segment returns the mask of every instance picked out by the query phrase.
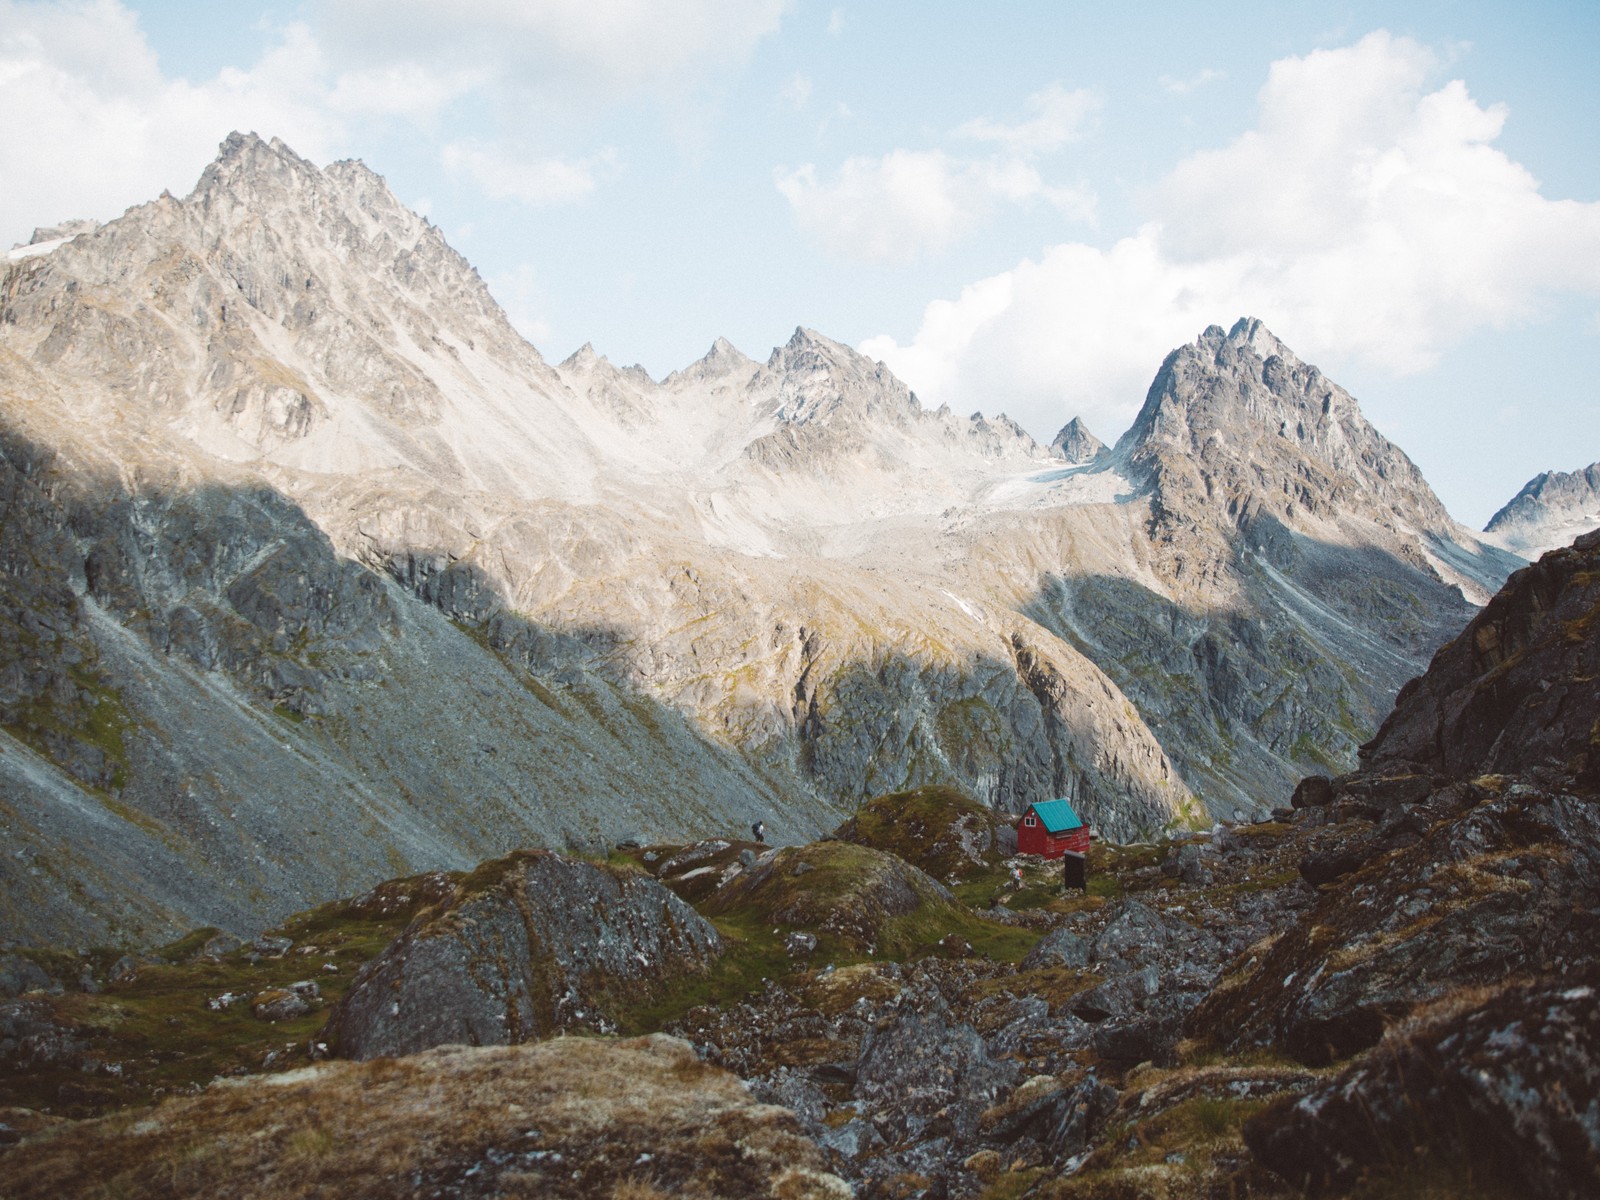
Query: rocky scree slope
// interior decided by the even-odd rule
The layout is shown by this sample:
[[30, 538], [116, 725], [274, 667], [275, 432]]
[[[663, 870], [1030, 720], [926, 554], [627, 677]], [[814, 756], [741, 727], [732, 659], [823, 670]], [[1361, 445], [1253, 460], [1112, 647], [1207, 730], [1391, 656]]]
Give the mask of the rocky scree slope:
[[[1499, 569], [1420, 501], [1332, 527], [1270, 503], [1277, 476], [1226, 493], [1261, 499], [1232, 512], [1156, 444], [1167, 415], [1086, 468], [1068, 468], [1007, 421], [929, 413], [880, 365], [804, 328], [760, 364], [724, 343], [660, 384], [584, 350], [555, 368], [516, 335], [471, 268], [360, 163], [318, 169], [278, 143], [235, 134], [188, 198], [166, 197], [6, 266], [0, 281], [0, 372], [21, 559], [54, 562], [50, 593], [17, 597], [44, 642], [7, 644], [18, 703], [7, 715], [6, 817], [25, 854], [3, 868], [27, 936], [142, 939], [206, 921], [240, 929], [399, 871], [468, 864], [526, 843], [585, 845], [605, 828], [686, 839], [763, 815], [779, 838], [806, 838], [867, 796], [951, 778], [997, 811], [1064, 794], [1105, 834], [1123, 839], [1245, 808], [1321, 762], [1342, 765], [1463, 604], [1437, 574]], [[1248, 329], [1181, 350], [1146, 411], [1260, 422], [1323, 386]], [[1238, 410], [1200, 404], [1245, 380], [1262, 404]], [[44, 660], [60, 653], [94, 665], [71, 689]], [[118, 878], [160, 880], [131, 906], [118, 905]], [[1375, 467], [1337, 497], [1352, 506], [1384, 473]], [[1218, 480], [1242, 470], [1208, 438]], [[1272, 461], [1333, 474], [1335, 458]], [[1422, 495], [1413, 479], [1379, 498]]]
[[1509, 502], [1496, 512], [1485, 527], [1485, 533], [1496, 537], [1513, 551], [1530, 558], [1549, 550], [1567, 545], [1578, 535], [1600, 528], [1600, 462], [1579, 471], [1542, 473], [1530, 480]]

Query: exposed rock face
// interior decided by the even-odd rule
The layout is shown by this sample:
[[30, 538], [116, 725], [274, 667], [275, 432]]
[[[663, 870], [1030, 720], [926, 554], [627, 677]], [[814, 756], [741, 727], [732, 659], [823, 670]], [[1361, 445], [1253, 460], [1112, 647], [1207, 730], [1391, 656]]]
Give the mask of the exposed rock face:
[[1545, 472], [1531, 479], [1513, 499], [1496, 512], [1485, 527], [1485, 533], [1497, 536], [1509, 548], [1529, 558], [1570, 544], [1576, 536], [1600, 528], [1600, 462], [1578, 472]]
[[974, 1136], [980, 1118], [1000, 1094], [1016, 1084], [1016, 1070], [1011, 1064], [993, 1061], [977, 1031], [966, 1025], [952, 1026], [948, 1012], [935, 1005], [924, 1012], [906, 1012], [882, 1028], [869, 1031], [863, 1042], [856, 1070], [856, 1096], [875, 1109], [892, 1113], [889, 1141], [922, 1140], [930, 1122], [936, 1118], [948, 1124], [950, 1133], [963, 1141]]
[[640, 874], [566, 859], [547, 852], [526, 852], [483, 866], [466, 879], [451, 904], [422, 914], [385, 953], [368, 964], [330, 1017], [326, 1033], [342, 1057], [357, 1059], [412, 1053], [443, 1044], [504, 1045], [539, 1039], [567, 1029], [607, 1029], [620, 1003], [649, 997], [681, 976], [705, 970], [723, 949], [715, 928], [655, 880]]
[[1600, 785], [1600, 656], [1600, 530], [1577, 539], [1570, 548], [1548, 552], [1537, 563], [1518, 572], [1459, 636], [1440, 650], [1426, 674], [1403, 689], [1374, 741], [1362, 750], [1363, 765], [1376, 768], [1392, 761], [1412, 762], [1455, 777], [1550, 769]]
[[1469, 1175], [1552, 1200], [1595, 1193], [1600, 1186], [1600, 992], [1592, 981], [1509, 986], [1473, 1006], [1448, 1005], [1391, 1034], [1379, 1050], [1300, 1098], [1282, 1100], [1247, 1124], [1246, 1137], [1256, 1156], [1290, 1182], [1314, 1195], [1345, 1194], [1372, 1167], [1408, 1169], [1437, 1177]]
[[1449, 785], [1417, 805], [1397, 805], [1364, 836], [1349, 827], [1344, 832], [1365, 865], [1330, 884], [1316, 905], [1271, 945], [1235, 967], [1191, 1017], [1189, 1028], [1239, 1045], [1273, 1045], [1308, 1063], [1323, 1064], [1358, 1052], [1376, 1043], [1388, 1024], [1405, 1016], [1417, 1003], [1524, 974], [1576, 972], [1590, 960], [1600, 929], [1600, 813], [1592, 799], [1498, 780], [1491, 783]]
[[246, 1080], [171, 1100], [132, 1124], [121, 1117], [81, 1123], [58, 1138], [40, 1139], [5, 1153], [6, 1193], [20, 1200], [77, 1194], [91, 1180], [128, 1197], [205, 1197], [235, 1194], [246, 1179], [252, 1196], [285, 1198], [325, 1194], [376, 1199], [398, 1194], [578, 1198], [627, 1194], [796, 1200], [845, 1200], [851, 1189], [825, 1170], [821, 1153], [785, 1109], [756, 1103], [735, 1077], [699, 1062], [687, 1044], [656, 1036], [627, 1042], [575, 1038], [519, 1047], [439, 1049], [398, 1061], [322, 1064], [268, 1079]]
[[1061, 458], [1072, 465], [1081, 465], [1093, 462], [1108, 449], [1105, 444], [1096, 437], [1079, 418], [1075, 417], [1057, 433], [1049, 447]]

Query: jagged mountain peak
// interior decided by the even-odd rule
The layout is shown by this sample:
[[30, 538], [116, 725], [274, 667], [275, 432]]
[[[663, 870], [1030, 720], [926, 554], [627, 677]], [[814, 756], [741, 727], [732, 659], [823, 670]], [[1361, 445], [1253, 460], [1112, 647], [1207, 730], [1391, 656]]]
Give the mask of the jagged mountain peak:
[[1216, 482], [1227, 476], [1238, 494], [1228, 497], [1233, 503], [1268, 502], [1292, 518], [1296, 509], [1321, 509], [1337, 500], [1356, 500], [1361, 490], [1405, 493], [1403, 502], [1420, 524], [1448, 523], [1447, 515], [1411, 461], [1367, 422], [1354, 398], [1296, 355], [1256, 318], [1241, 318], [1226, 334], [1216, 325], [1168, 356], [1151, 386], [1141, 412], [1116, 447], [1136, 465], [1155, 470], [1165, 459], [1181, 457], [1192, 469]]
[[1173, 529], [1201, 525], [1270, 535], [1263, 519], [1319, 539], [1345, 540], [1357, 524], [1386, 544], [1390, 552], [1459, 586], [1482, 602], [1515, 563], [1495, 550], [1483, 552], [1471, 534], [1450, 517], [1412, 461], [1368, 422], [1354, 398], [1281, 342], [1256, 318], [1243, 318], [1225, 333], [1216, 325], [1167, 356], [1139, 414], [1113, 452], [1152, 498], [1158, 521]]
[[667, 375], [663, 385], [669, 389], [680, 390], [702, 384], [710, 385], [713, 389], [733, 383], [742, 384], [747, 382], [761, 369], [761, 365], [746, 355], [725, 338], [719, 336], [701, 359]]
[[1089, 464], [1106, 451], [1107, 447], [1087, 427], [1079, 417], [1074, 417], [1057, 434], [1050, 444], [1050, 449], [1060, 457], [1073, 465]]
[[1533, 478], [1489, 520], [1484, 531], [1499, 538], [1510, 549], [1529, 557], [1569, 544], [1577, 535], [1600, 527], [1600, 462], [1581, 470], [1570, 472], [1543, 472]]
[[596, 351], [592, 343], [587, 341], [559, 364], [562, 370], [594, 370], [602, 364], [610, 366], [609, 361]]

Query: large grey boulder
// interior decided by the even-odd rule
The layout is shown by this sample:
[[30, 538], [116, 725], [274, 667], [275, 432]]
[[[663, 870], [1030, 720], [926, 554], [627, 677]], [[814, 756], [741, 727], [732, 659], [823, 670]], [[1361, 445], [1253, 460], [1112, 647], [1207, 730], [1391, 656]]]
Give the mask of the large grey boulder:
[[366, 966], [330, 1017], [325, 1034], [342, 1057], [364, 1060], [381, 1055], [401, 1055], [444, 1044], [495, 1045], [525, 1042], [570, 1029], [610, 1030], [626, 1003], [647, 999], [675, 980], [707, 969], [723, 950], [716, 928], [654, 879], [634, 871], [567, 859], [547, 851], [524, 851], [484, 865], [465, 880], [448, 906], [424, 912], [385, 952]]

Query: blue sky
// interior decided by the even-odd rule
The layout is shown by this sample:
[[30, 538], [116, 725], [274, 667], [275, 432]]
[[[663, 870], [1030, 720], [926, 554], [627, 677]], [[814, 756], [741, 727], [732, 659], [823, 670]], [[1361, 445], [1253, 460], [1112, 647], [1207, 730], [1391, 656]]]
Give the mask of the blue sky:
[[802, 0], [457, 0], [316, 0], [272, 5], [0, 0], [0, 244], [26, 239], [33, 226], [83, 214], [104, 219], [165, 189], [186, 194], [229, 129], [256, 129], [319, 162], [359, 156], [447, 232], [543, 353], [558, 360], [587, 340], [618, 363], [639, 362], [658, 377], [697, 358], [719, 334], [759, 358], [802, 323], [884, 359], [931, 405], [1008, 412], [1043, 439], [1076, 414], [1109, 442], [1129, 423], [1165, 351], [1250, 313], [1357, 396], [1372, 421], [1416, 459], [1454, 514], [1476, 527], [1533, 474], [1600, 460], [1600, 395], [1592, 365], [1600, 338], [1600, 3], [1337, 4], [807, 3]]

